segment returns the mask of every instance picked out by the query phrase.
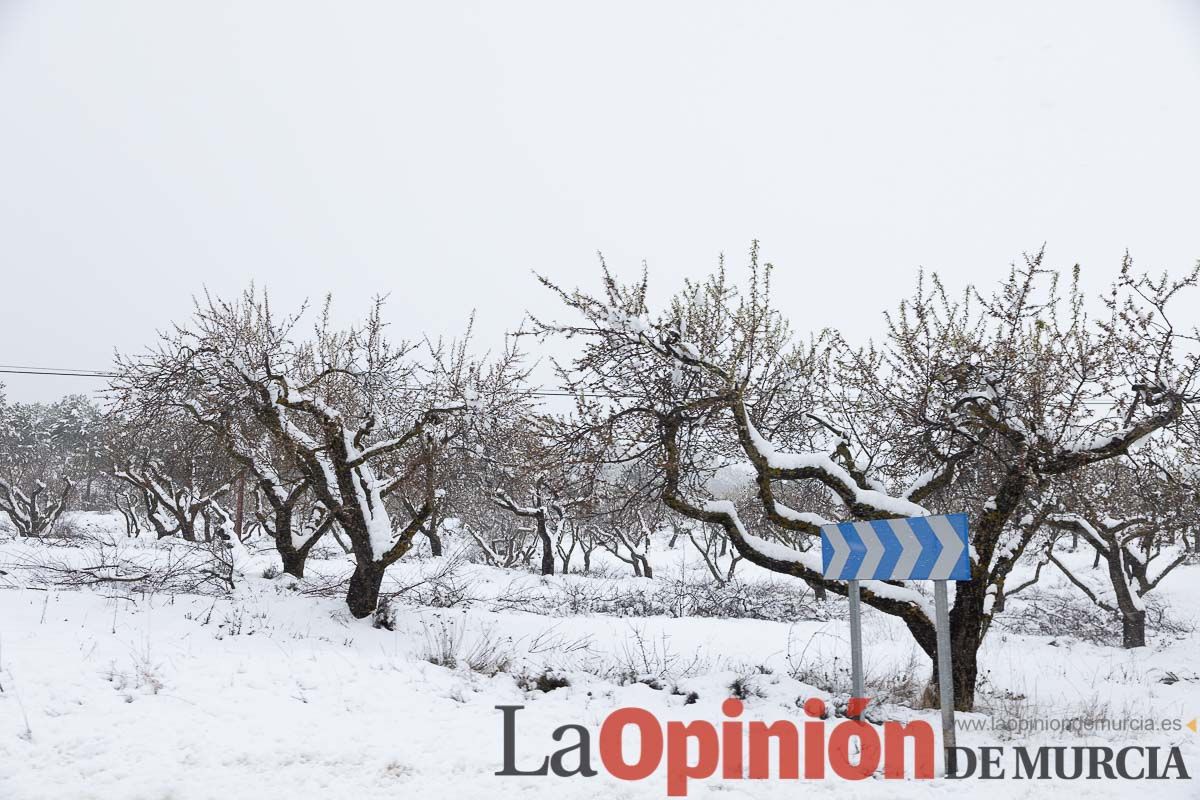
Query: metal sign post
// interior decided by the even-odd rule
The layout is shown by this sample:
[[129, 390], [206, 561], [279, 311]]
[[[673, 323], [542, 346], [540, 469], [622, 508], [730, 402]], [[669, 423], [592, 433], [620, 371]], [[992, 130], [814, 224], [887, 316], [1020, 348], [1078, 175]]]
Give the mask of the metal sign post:
[[945, 580], [935, 580], [934, 584], [936, 637], [937, 641], [937, 654], [945, 771], [948, 776], [956, 774], [956, 742], [954, 716], [954, 694], [951, 656], [948, 594]]
[[[848, 586], [850, 629], [851, 657], [852, 698], [859, 698], [864, 697], [861, 633], [861, 616], [859, 580], [850, 580]], [[851, 717], [858, 719], [862, 713], [852, 713]]]
[[947, 580], [970, 580], [967, 515], [962, 514], [822, 525], [822, 571], [825, 578], [848, 581], [853, 697], [864, 697], [861, 632], [860, 580], [933, 580], [934, 586], [937, 663], [946, 772], [952, 776], [955, 772], [954, 698]]

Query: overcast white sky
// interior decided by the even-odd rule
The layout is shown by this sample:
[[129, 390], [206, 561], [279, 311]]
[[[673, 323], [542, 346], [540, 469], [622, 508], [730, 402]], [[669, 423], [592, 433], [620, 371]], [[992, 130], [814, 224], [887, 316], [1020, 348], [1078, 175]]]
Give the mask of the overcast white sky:
[[[1184, 271], [1200, 256], [1200, 2], [819, 3], [528, 3], [62, 2], [0, 1], [0, 364], [105, 369], [114, 349], [138, 350], [203, 288], [231, 294], [253, 279], [288, 303], [332, 291], [343, 312], [360, 311], [374, 293], [389, 292], [394, 334], [453, 333], [475, 307], [484, 340], [516, 326], [527, 308], [546, 314], [554, 305], [533, 283], [532, 269], [571, 284], [596, 282], [595, 251], [632, 275], [645, 258], [663, 297], [686, 275], [708, 271], [722, 250], [739, 264], [753, 237], [777, 266], [776, 291], [800, 330], [836, 323], [862, 337], [878, 331], [880, 312], [911, 286], [918, 265], [939, 271], [955, 286], [996, 276], [1022, 252], [1046, 242], [1051, 263], [1083, 263], [1088, 284], [1101, 288], [1127, 248], [1143, 266]], [[11, 400], [48, 399], [94, 386], [94, 381], [1, 376]]]

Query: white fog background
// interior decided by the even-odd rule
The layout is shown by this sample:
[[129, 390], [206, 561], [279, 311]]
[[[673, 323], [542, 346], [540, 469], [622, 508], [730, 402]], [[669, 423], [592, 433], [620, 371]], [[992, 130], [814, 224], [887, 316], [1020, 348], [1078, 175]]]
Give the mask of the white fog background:
[[[918, 266], [941, 272], [952, 287], [993, 278], [1011, 261], [1046, 242], [1050, 265], [1083, 264], [1088, 287], [1099, 292], [1128, 248], [1141, 266], [1186, 271], [1200, 255], [1200, 2], [839, 3], [523, 3], [0, 2], [0, 364], [104, 369], [114, 349], [137, 350], [187, 309], [201, 287], [232, 294], [254, 279], [285, 305], [332, 291], [342, 314], [359, 314], [375, 293], [389, 293], [393, 336], [457, 333], [474, 307], [481, 343], [495, 342], [529, 310], [552, 316], [557, 305], [531, 278], [535, 269], [568, 284], [595, 283], [597, 249], [626, 276], [648, 261], [658, 298], [713, 266], [720, 251], [738, 266], [754, 237], [777, 268], [775, 290], [799, 331], [835, 324], [856, 338], [879, 332], [879, 314], [912, 286]], [[43, 400], [96, 388], [96, 380], [3, 375], [9, 400]]]

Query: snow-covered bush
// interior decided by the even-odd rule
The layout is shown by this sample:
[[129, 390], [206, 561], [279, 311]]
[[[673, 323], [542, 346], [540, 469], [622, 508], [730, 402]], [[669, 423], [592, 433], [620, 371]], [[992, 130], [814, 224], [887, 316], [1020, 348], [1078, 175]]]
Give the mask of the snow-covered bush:
[[[1057, 590], [1041, 587], [1022, 594], [1019, 602], [1015, 602], [996, 622], [1001, 630], [1016, 634], [1078, 640], [1104, 646], [1123, 646], [1123, 627], [1120, 613], [1115, 609], [1101, 609], [1088, 598], [1065, 587]], [[1166, 636], [1173, 637], [1189, 634], [1193, 630], [1186, 622], [1176, 616], [1171, 607], [1155, 595], [1150, 595], [1144, 605], [1146, 630]]]

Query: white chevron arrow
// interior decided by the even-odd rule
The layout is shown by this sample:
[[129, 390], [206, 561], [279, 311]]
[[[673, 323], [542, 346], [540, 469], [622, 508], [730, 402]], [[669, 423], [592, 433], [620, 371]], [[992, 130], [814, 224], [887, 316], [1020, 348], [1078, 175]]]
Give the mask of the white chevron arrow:
[[947, 516], [928, 517], [929, 524], [942, 546], [942, 550], [936, 562], [932, 568], [929, 578], [935, 580], [948, 580], [965, 547]]
[[849, 545], [836, 524], [822, 527], [829, 540], [833, 554], [826, 572], [827, 576], [839, 579], [850, 554]]
[[855, 577], [859, 579], [872, 579], [879, 564], [885, 553], [885, 548], [872, 525], [867, 522], [857, 522], [853, 525], [866, 547], [865, 554]]
[[902, 552], [898, 559], [893, 572], [893, 578], [904, 580], [910, 579], [912, 571], [923, 549], [921, 542], [906, 519], [896, 519], [890, 521], [891, 528], [902, 546]]

